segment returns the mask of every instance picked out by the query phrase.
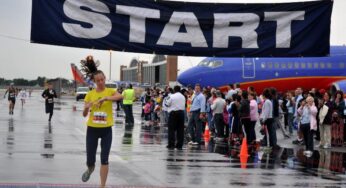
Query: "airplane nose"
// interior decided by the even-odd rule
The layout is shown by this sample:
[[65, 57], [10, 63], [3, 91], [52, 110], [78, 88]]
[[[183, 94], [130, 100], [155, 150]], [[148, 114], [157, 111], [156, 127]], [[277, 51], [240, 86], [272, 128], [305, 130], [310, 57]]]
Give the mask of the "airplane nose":
[[184, 86], [187, 86], [191, 80], [190, 77], [191, 79], [191, 74], [188, 73], [191, 71], [186, 70], [188, 71], [185, 71], [180, 74], [179, 75], [177, 79], [178, 82]]

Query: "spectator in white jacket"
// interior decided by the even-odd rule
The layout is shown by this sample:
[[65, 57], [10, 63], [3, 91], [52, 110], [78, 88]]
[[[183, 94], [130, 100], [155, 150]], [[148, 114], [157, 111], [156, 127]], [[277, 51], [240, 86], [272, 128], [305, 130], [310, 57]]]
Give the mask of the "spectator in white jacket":
[[316, 106], [314, 104], [314, 98], [310, 97], [307, 97], [306, 101], [302, 101], [301, 105], [297, 111], [298, 114], [301, 118], [300, 124], [301, 122], [300, 128], [303, 134], [305, 142], [306, 150], [304, 153], [307, 157], [311, 157], [313, 152], [313, 146], [314, 148], [313, 141], [313, 137], [314, 133], [317, 129], [317, 119], [316, 121], [317, 110]]

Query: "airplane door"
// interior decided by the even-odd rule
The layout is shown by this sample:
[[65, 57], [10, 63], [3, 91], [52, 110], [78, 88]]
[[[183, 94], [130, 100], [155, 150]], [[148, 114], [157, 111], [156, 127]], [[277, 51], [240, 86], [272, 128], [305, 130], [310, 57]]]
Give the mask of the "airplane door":
[[255, 78], [255, 58], [242, 58], [243, 70], [243, 78]]

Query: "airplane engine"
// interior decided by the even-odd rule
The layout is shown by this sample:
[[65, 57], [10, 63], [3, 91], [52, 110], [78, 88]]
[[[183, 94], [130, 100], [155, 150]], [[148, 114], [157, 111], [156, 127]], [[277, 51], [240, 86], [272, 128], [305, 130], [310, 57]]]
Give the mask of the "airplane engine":
[[330, 89], [332, 95], [334, 95], [335, 94], [337, 90], [341, 90], [344, 94], [344, 98], [346, 98], [346, 80], [342, 80], [344, 81], [340, 81], [333, 83], [333, 84]]

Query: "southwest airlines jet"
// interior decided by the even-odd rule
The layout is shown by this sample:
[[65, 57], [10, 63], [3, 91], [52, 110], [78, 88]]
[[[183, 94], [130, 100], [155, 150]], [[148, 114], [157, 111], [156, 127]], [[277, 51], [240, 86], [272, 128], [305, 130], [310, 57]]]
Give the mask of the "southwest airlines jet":
[[202, 87], [210, 86], [226, 90], [229, 83], [240, 83], [241, 88], [245, 89], [249, 86], [254, 86], [257, 92], [262, 92], [264, 88], [270, 87], [274, 87], [281, 91], [295, 90], [297, 87], [301, 87], [305, 90], [309, 90], [312, 88], [331, 90], [342, 90], [345, 94], [346, 90], [346, 46], [332, 46], [330, 49], [330, 56], [326, 57], [302, 58], [207, 58], [203, 60], [196, 66], [185, 71], [178, 76], [178, 82], [185, 86], [200, 83]]

